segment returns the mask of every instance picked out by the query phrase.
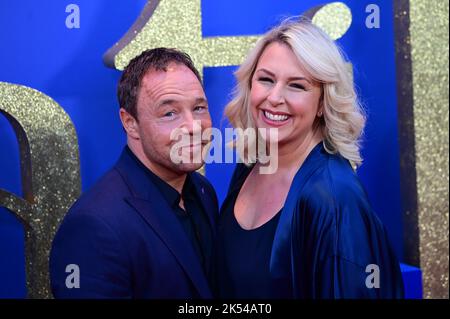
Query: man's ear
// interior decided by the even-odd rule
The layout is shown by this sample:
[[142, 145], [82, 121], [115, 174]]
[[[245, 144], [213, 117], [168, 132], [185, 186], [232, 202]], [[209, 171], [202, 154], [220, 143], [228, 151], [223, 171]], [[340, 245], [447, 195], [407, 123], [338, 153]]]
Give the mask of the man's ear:
[[135, 139], [139, 139], [140, 137], [137, 120], [123, 108], [120, 108], [120, 118], [123, 126], [128, 136], [129, 137]]

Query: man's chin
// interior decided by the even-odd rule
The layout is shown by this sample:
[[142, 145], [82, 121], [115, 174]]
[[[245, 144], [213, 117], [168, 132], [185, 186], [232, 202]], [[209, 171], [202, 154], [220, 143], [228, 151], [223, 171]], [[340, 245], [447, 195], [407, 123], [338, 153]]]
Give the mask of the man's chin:
[[204, 163], [178, 163], [180, 164], [176, 164], [177, 170], [184, 173], [187, 173], [196, 171], [203, 167]]

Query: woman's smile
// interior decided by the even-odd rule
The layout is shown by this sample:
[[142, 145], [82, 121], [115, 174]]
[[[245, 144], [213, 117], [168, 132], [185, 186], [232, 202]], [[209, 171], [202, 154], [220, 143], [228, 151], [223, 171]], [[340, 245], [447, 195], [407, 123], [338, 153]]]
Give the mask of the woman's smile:
[[262, 109], [260, 111], [260, 116], [263, 121], [268, 125], [274, 127], [279, 127], [284, 125], [288, 123], [291, 118], [291, 115], [284, 113], [270, 111]]

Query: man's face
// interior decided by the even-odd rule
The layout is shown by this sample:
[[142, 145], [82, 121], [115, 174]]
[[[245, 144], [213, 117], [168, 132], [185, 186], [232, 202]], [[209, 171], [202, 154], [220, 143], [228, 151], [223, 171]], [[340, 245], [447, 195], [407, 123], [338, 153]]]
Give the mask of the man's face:
[[190, 135], [191, 144], [182, 150], [190, 154], [202, 152], [208, 141], [196, 142], [192, 138], [194, 134], [200, 134], [206, 129], [211, 127], [211, 120], [204, 91], [199, 81], [193, 72], [186, 65], [172, 63], [167, 66], [167, 72], [151, 70], [143, 77], [137, 103], [137, 130], [142, 148], [153, 169], [159, 170], [164, 169], [180, 174], [197, 170], [203, 165], [203, 161], [195, 163], [189, 162], [175, 163], [171, 158], [171, 149], [178, 141], [170, 138], [174, 133], [180, 131]]

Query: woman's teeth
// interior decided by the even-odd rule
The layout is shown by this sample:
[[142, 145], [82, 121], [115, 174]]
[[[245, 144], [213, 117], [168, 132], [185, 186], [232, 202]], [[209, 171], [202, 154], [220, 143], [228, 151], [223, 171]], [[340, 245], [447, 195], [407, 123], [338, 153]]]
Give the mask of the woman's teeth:
[[288, 119], [290, 117], [287, 115], [278, 115], [270, 113], [271, 112], [264, 111], [264, 113], [265, 117], [273, 121], [284, 121]]

